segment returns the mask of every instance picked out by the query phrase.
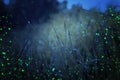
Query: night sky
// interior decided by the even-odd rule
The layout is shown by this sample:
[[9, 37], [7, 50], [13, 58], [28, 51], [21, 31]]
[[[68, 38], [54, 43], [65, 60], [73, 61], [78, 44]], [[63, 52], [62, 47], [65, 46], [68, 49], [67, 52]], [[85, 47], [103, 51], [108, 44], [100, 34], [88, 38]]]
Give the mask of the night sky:
[[114, 80], [120, 80], [120, 22], [120, 0], [63, 0], [0, 0], [0, 80]]
[[[112, 0], [103, 0], [105, 1], [97, 0], [90, 0], [92, 1], [84, 0], [65, 0], [67, 1], [68, 1], [67, 8], [69, 9], [73, 6], [71, 5], [77, 4], [82, 6], [83, 8], [88, 10], [95, 7], [101, 11], [101, 12], [105, 12], [105, 11], [107, 7], [107, 6], [111, 5], [118, 6], [119, 8], [120, 4], [120, 0], [114, 0], [116, 1]], [[64, 0], [58, 0], [59, 2], [63, 2]]]

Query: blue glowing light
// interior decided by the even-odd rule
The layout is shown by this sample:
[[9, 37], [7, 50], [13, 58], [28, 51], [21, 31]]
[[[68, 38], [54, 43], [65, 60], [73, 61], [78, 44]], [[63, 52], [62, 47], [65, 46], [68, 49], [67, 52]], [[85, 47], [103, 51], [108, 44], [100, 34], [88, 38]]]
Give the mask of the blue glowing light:
[[9, 5], [10, 1], [11, 0], [3, 0], [3, 1], [5, 5]]

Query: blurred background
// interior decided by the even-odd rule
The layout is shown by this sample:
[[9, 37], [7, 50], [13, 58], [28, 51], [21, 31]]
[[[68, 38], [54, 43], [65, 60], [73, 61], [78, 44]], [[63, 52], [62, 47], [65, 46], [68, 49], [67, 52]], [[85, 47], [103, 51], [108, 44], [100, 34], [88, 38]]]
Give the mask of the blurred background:
[[0, 0], [0, 79], [3, 80], [114, 80], [120, 80], [120, 22], [120, 0], [103, 0], [105, 1], [97, 0], [90, 0], [92, 1], [86, 0]]

